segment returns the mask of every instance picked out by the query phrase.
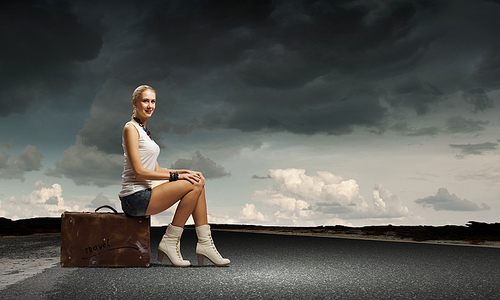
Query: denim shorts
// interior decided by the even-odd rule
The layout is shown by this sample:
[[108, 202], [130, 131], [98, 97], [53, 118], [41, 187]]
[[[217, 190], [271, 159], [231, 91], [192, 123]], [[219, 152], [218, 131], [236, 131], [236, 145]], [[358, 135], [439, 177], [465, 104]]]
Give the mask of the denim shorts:
[[135, 193], [124, 197], [120, 197], [121, 202], [124, 213], [128, 216], [136, 217], [141, 216], [145, 216], [150, 201], [151, 195], [151, 188], [137, 192]]

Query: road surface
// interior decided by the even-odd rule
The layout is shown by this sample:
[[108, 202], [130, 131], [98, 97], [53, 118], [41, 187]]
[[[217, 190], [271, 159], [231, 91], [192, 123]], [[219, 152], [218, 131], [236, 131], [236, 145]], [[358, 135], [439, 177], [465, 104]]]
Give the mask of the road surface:
[[[235, 232], [213, 231], [213, 237], [220, 253], [233, 261], [228, 267], [216, 267], [210, 264], [203, 267], [176, 268], [171, 266], [166, 258], [163, 263], [156, 262], [157, 246], [163, 232], [158, 228], [151, 228], [152, 262], [150, 268], [62, 268], [58, 264], [59, 235], [6, 238], [0, 238], [0, 261], [11, 265], [9, 270], [3, 270], [2, 277], [9, 278], [0, 289], [0, 299], [216, 299], [447, 299], [500, 299], [500, 248], [494, 248], [377, 241]], [[183, 256], [196, 266], [195, 244], [196, 237], [193, 229], [186, 229], [181, 242]], [[12, 279], [16, 274], [15, 261], [20, 260], [18, 268], [24, 269], [19, 274], [29, 272], [25, 264], [29, 262], [45, 271], [37, 274], [29, 274], [13, 283]]]

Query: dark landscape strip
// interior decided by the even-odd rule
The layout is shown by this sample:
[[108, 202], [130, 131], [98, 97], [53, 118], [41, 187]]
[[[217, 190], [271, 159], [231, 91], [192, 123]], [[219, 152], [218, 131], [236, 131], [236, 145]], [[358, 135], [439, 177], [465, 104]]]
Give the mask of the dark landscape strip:
[[336, 235], [349, 234], [359, 235], [367, 237], [374, 236], [387, 236], [402, 239], [409, 239], [415, 241], [450, 240], [451, 241], [466, 241], [473, 244], [477, 244], [490, 241], [495, 242], [500, 241], [500, 223], [486, 223], [471, 221], [464, 226], [460, 225], [430, 226], [395, 226], [391, 225], [381, 226], [349, 227], [341, 225], [331, 226], [303, 227], [289, 227], [269, 226], [247, 225], [236, 225], [216, 224], [210, 225], [214, 229], [241, 230], [249, 230], [256, 231], [260, 230], [267, 231], [274, 231], [284, 233], [310, 233]]
[[[211, 224], [212, 229], [266, 231], [286, 232], [291, 234], [298, 233], [305, 233], [328, 234], [336, 235], [343, 234], [354, 234], [368, 236], [389, 236], [402, 239], [410, 239], [414, 241], [449, 240], [456, 241], [460, 240], [472, 243], [481, 243], [489, 241], [500, 241], [500, 223], [487, 223], [471, 221], [464, 225], [426, 226], [395, 226], [391, 225], [381, 226], [349, 227], [341, 225], [331, 226], [303, 227], [270, 226], [234, 224]], [[61, 233], [61, 218], [36, 218], [16, 220], [16, 221], [0, 217], [0, 236], [19, 236], [40, 233]], [[193, 225], [187, 225], [186, 228], [193, 228]]]

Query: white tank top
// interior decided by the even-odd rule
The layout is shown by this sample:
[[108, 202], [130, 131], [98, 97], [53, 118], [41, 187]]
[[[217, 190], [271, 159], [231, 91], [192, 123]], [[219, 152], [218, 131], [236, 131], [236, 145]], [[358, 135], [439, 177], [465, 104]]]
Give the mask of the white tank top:
[[[160, 148], [147, 134], [142, 127], [140, 127], [135, 121], [128, 121], [125, 126], [129, 124], [133, 124], [139, 132], [139, 137], [138, 141], [139, 145], [139, 152], [143, 167], [151, 170], [155, 170], [156, 162], [160, 152]], [[139, 191], [147, 189], [152, 187], [152, 180], [136, 179], [127, 154], [127, 150], [122, 138], [122, 145], [124, 152], [124, 170], [122, 176], [122, 188], [118, 196], [123, 197], [127, 196]]]

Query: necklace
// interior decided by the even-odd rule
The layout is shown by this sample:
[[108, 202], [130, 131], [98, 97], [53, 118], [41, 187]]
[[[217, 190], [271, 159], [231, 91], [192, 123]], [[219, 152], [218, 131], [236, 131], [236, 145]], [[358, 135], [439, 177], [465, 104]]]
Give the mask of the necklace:
[[141, 123], [140, 119], [134, 116], [133, 118], [138, 124], [139, 122], [140, 127], [144, 128], [143, 129], [149, 137], [151, 140], [152, 138], [150, 132], [147, 128], [143, 123]]

